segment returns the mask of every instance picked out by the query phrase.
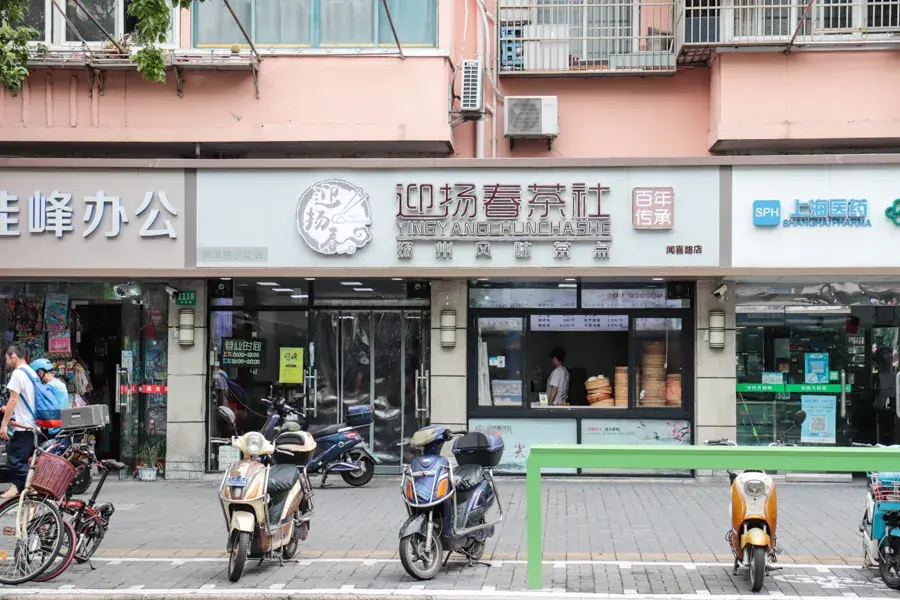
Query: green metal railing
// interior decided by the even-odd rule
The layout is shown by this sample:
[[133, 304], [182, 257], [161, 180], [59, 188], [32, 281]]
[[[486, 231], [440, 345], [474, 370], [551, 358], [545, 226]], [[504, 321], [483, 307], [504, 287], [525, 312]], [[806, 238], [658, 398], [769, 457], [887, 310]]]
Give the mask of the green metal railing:
[[889, 448], [781, 447], [675, 446], [600, 446], [578, 445], [536, 445], [531, 447], [526, 463], [527, 582], [530, 589], [542, 588], [542, 516], [541, 470], [551, 468], [683, 469], [722, 470], [754, 469], [776, 471], [838, 472], [892, 471], [900, 469], [900, 449]]

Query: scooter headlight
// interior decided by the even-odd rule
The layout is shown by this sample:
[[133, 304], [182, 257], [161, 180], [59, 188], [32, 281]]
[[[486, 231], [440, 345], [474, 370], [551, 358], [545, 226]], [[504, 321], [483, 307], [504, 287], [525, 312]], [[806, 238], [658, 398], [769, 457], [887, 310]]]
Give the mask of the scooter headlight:
[[759, 496], [764, 494], [765, 490], [765, 485], [762, 481], [756, 480], [751, 480], [744, 483], [744, 490], [747, 495], [752, 496]]
[[249, 455], [259, 455], [261, 452], [266, 441], [265, 437], [261, 434], [257, 432], [249, 433], [246, 439], [246, 448]]

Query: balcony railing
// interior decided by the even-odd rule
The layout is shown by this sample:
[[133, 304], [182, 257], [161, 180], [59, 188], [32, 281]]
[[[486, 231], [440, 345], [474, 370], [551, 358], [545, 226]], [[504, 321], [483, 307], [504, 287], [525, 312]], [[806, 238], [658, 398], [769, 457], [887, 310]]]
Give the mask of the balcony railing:
[[807, 47], [859, 47], [870, 48], [891, 47], [900, 44], [900, 0], [685, 0], [678, 13], [679, 53], [678, 64], [704, 63], [708, 61], [716, 51], [769, 47], [774, 50], [799, 49]]
[[501, 75], [554, 76], [672, 73], [675, 68], [675, 0], [499, 0], [497, 17], [499, 47], [498, 52], [499, 71]]

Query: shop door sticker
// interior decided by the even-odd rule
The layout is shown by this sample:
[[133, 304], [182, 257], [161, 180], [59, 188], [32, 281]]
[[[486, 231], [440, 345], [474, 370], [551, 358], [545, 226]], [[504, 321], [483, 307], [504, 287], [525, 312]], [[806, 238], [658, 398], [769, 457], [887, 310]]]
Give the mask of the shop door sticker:
[[279, 373], [279, 382], [283, 384], [302, 384], [304, 376], [303, 368], [304, 360], [304, 349], [295, 347], [282, 347], [280, 350]]
[[829, 369], [829, 355], [826, 353], [805, 353], [805, 383], [810, 384], [824, 384], [828, 383]]
[[836, 396], [814, 395], [801, 395], [801, 407], [807, 416], [801, 427], [801, 443], [822, 444], [836, 444]]

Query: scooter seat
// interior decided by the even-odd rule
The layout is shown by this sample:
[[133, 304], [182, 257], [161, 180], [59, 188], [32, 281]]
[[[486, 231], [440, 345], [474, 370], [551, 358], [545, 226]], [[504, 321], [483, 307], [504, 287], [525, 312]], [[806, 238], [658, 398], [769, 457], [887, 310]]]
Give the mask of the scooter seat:
[[299, 469], [295, 465], [285, 464], [276, 464], [270, 468], [267, 491], [271, 497], [282, 496], [285, 494], [296, 484], [300, 477]]
[[472, 490], [485, 480], [484, 472], [482, 467], [478, 465], [459, 465], [454, 471], [454, 486], [458, 492], [466, 492]]
[[342, 429], [346, 428], [348, 426], [345, 424], [336, 424], [310, 430], [310, 432], [313, 436], [315, 440], [316, 439], [337, 433]]

